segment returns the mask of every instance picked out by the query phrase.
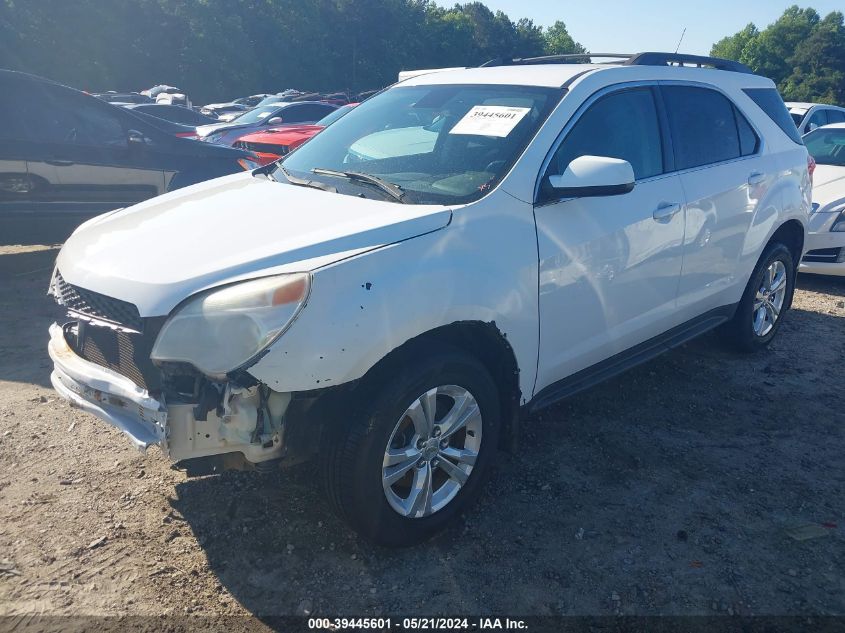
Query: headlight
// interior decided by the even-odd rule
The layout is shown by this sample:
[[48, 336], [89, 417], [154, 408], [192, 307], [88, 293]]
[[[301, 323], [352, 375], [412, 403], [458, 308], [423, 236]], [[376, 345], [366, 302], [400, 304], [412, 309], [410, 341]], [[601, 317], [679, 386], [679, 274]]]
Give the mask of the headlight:
[[831, 229], [832, 232], [845, 232], [845, 209], [843, 209], [840, 214], [839, 217], [835, 220], [833, 225]]
[[222, 377], [252, 360], [278, 338], [292, 323], [307, 299], [310, 289], [310, 275], [305, 273], [273, 276], [240, 283], [202, 293], [190, 299], [166, 321], [151, 352], [152, 360], [189, 363], [205, 374], [215, 377]]

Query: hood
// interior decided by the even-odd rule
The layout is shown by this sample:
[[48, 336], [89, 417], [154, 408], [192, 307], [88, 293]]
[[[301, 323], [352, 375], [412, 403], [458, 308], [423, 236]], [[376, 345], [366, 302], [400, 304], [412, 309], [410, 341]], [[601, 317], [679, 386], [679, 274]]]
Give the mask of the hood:
[[845, 167], [830, 165], [818, 164], [813, 175], [813, 202], [819, 205], [820, 209], [839, 202], [845, 201]]
[[407, 205], [343, 195], [271, 181], [262, 175], [243, 173], [201, 183], [93, 219], [82, 225], [66, 242], [57, 259], [57, 266], [66, 282], [135, 304], [143, 317], [167, 315], [178, 303], [196, 292], [227, 282], [286, 272], [310, 271], [354, 255], [446, 227], [452, 218], [449, 208], [431, 205]]
[[240, 138], [241, 141], [279, 145], [286, 145], [309, 138], [324, 129], [324, 126], [314, 125], [301, 125], [299, 126], [279, 127], [248, 134]]

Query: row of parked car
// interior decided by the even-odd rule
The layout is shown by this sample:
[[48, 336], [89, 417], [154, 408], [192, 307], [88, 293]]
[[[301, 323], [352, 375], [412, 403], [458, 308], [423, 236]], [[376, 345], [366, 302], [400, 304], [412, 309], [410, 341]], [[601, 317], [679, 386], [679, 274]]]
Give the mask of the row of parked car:
[[281, 101], [298, 96], [288, 93], [266, 97], [228, 123], [205, 115], [188, 106], [164, 102], [162, 95], [184, 95], [177, 87], [159, 86], [143, 93], [103, 93], [91, 95], [27, 73], [0, 70], [0, 89], [9, 97], [0, 100], [0, 177], [0, 207], [6, 214], [48, 209], [84, 208], [93, 210], [128, 205], [205, 180], [257, 167], [279, 158], [307, 140], [353, 106], [312, 100]]
[[[185, 97], [179, 88], [161, 85], [140, 93], [109, 92], [90, 95], [39, 77], [11, 71], [0, 71], [0, 88], [16, 98], [0, 100], [0, 117], [7, 123], [0, 131], [0, 205], [6, 212], [75, 205], [112, 208], [133, 203], [201, 181], [269, 164], [290, 153], [357, 105], [343, 93], [319, 94], [288, 90], [274, 94], [260, 94], [220, 104], [209, 104], [198, 111], [190, 106], [167, 103], [166, 96]], [[840, 217], [839, 205], [845, 194], [845, 108], [827, 104], [786, 102], [787, 109], [815, 161], [815, 212], [802, 271], [845, 275], [845, 217]], [[439, 136], [434, 126], [417, 128], [387, 125], [385, 130], [352, 147], [357, 159], [397, 157], [421, 152]]]

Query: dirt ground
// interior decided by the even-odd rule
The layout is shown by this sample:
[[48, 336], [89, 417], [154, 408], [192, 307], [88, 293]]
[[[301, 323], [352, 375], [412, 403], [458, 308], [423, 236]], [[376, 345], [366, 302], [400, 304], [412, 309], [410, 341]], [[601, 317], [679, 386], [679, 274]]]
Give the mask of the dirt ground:
[[238, 473], [190, 480], [170, 467], [158, 451], [137, 454], [119, 432], [59, 401], [50, 387], [46, 336], [56, 310], [45, 292], [56, 250], [49, 247], [0, 248], [0, 615], [204, 614], [217, 616], [313, 613], [317, 615], [582, 614], [739, 614], [845, 615], [845, 417], [841, 368], [845, 354], [845, 279], [803, 277], [780, 335], [768, 351], [751, 357], [729, 353], [712, 334], [525, 421], [521, 451], [502, 455], [481, 502], [459, 524], [422, 546], [400, 551], [379, 549], [362, 542], [327, 509], [308, 465], [268, 475]]

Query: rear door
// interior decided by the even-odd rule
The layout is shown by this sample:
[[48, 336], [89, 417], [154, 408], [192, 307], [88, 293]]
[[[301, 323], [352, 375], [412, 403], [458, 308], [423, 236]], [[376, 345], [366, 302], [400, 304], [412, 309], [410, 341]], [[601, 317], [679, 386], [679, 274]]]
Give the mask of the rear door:
[[737, 276], [737, 268], [750, 224], [758, 204], [774, 181], [777, 169], [762, 156], [760, 137], [747, 118], [726, 95], [710, 87], [664, 83], [661, 89], [672, 137], [674, 160], [686, 198], [686, 224], [683, 269], [679, 290], [679, 309], [686, 319], [737, 301], [735, 288], [746, 283]]

